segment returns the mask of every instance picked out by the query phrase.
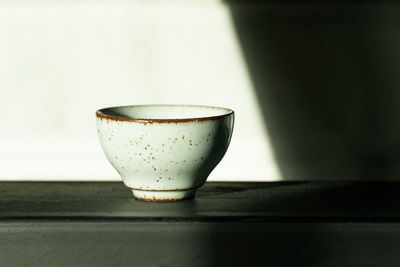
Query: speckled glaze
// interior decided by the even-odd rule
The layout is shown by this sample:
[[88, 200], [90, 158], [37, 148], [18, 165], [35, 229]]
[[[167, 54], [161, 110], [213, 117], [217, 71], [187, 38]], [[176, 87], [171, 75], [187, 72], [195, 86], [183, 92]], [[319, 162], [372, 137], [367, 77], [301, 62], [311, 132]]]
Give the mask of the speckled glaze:
[[175, 105], [141, 105], [106, 108], [97, 111], [96, 116], [99, 139], [106, 157], [121, 176], [126, 186], [132, 189], [134, 197], [141, 200], [160, 201], [168, 201], [192, 198], [199, 187], [203, 185], [211, 172], [223, 157], [230, 143], [234, 122], [234, 113], [231, 109], [203, 106]]

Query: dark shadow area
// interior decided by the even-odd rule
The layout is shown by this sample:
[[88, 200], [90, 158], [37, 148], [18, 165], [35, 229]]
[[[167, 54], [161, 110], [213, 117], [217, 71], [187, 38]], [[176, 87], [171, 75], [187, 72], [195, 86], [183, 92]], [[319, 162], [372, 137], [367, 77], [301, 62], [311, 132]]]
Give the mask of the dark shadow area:
[[273, 2], [263, 1], [228, 1], [237, 35], [241, 45], [265, 121], [279, 168], [284, 180], [395, 180], [400, 178], [400, 4], [396, 2], [364, 1], [319, 1], [309, 2], [277, 1]]
[[[213, 187], [214, 194], [199, 194], [196, 200], [196, 214], [206, 214], [205, 209], [212, 209], [213, 220], [220, 220], [227, 214], [236, 214], [234, 218], [214, 224], [205, 225], [209, 236], [204, 237], [203, 257], [210, 266], [364, 266], [397, 266], [400, 262], [400, 257], [395, 256], [400, 251], [397, 243], [400, 233], [396, 228], [400, 221], [400, 211], [399, 184], [395, 182], [362, 182], [307, 182], [265, 183], [241, 185], [237, 183], [227, 184]], [[207, 192], [210, 188], [205, 188], [200, 191]]]

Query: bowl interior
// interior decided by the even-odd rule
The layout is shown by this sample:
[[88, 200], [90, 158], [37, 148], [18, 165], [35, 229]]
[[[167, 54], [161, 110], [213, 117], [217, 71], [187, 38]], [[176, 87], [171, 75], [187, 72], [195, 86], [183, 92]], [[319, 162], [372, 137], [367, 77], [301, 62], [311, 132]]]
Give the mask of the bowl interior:
[[136, 106], [129, 106], [113, 107], [102, 109], [98, 111], [101, 115], [116, 117], [134, 119], [139, 119], [143, 120], [148, 119], [166, 120], [173, 119], [171, 120], [184, 119], [193, 119], [213, 117], [217, 117], [227, 115], [233, 112], [232, 110], [226, 108], [206, 106], [184, 105], [140, 105]]

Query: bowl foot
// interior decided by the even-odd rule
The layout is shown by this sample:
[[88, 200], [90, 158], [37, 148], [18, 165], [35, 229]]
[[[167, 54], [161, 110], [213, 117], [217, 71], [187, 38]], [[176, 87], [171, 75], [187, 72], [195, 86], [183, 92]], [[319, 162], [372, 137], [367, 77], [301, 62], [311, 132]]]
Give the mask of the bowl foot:
[[135, 199], [146, 201], [162, 202], [171, 201], [175, 201], [194, 198], [197, 189], [184, 190], [164, 191], [139, 190], [133, 189], [132, 188], [133, 195]]

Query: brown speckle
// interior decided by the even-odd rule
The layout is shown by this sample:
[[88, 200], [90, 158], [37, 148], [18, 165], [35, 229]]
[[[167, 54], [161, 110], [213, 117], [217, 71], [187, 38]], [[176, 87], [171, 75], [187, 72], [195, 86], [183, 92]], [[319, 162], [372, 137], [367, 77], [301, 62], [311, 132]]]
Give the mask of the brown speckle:
[[184, 136], [182, 136], [182, 139], [184, 139]]
[[130, 157], [130, 160], [132, 160], [132, 157]]
[[111, 137], [107, 138], [111, 141]]
[[115, 159], [118, 159], [118, 156], [115, 156]]

